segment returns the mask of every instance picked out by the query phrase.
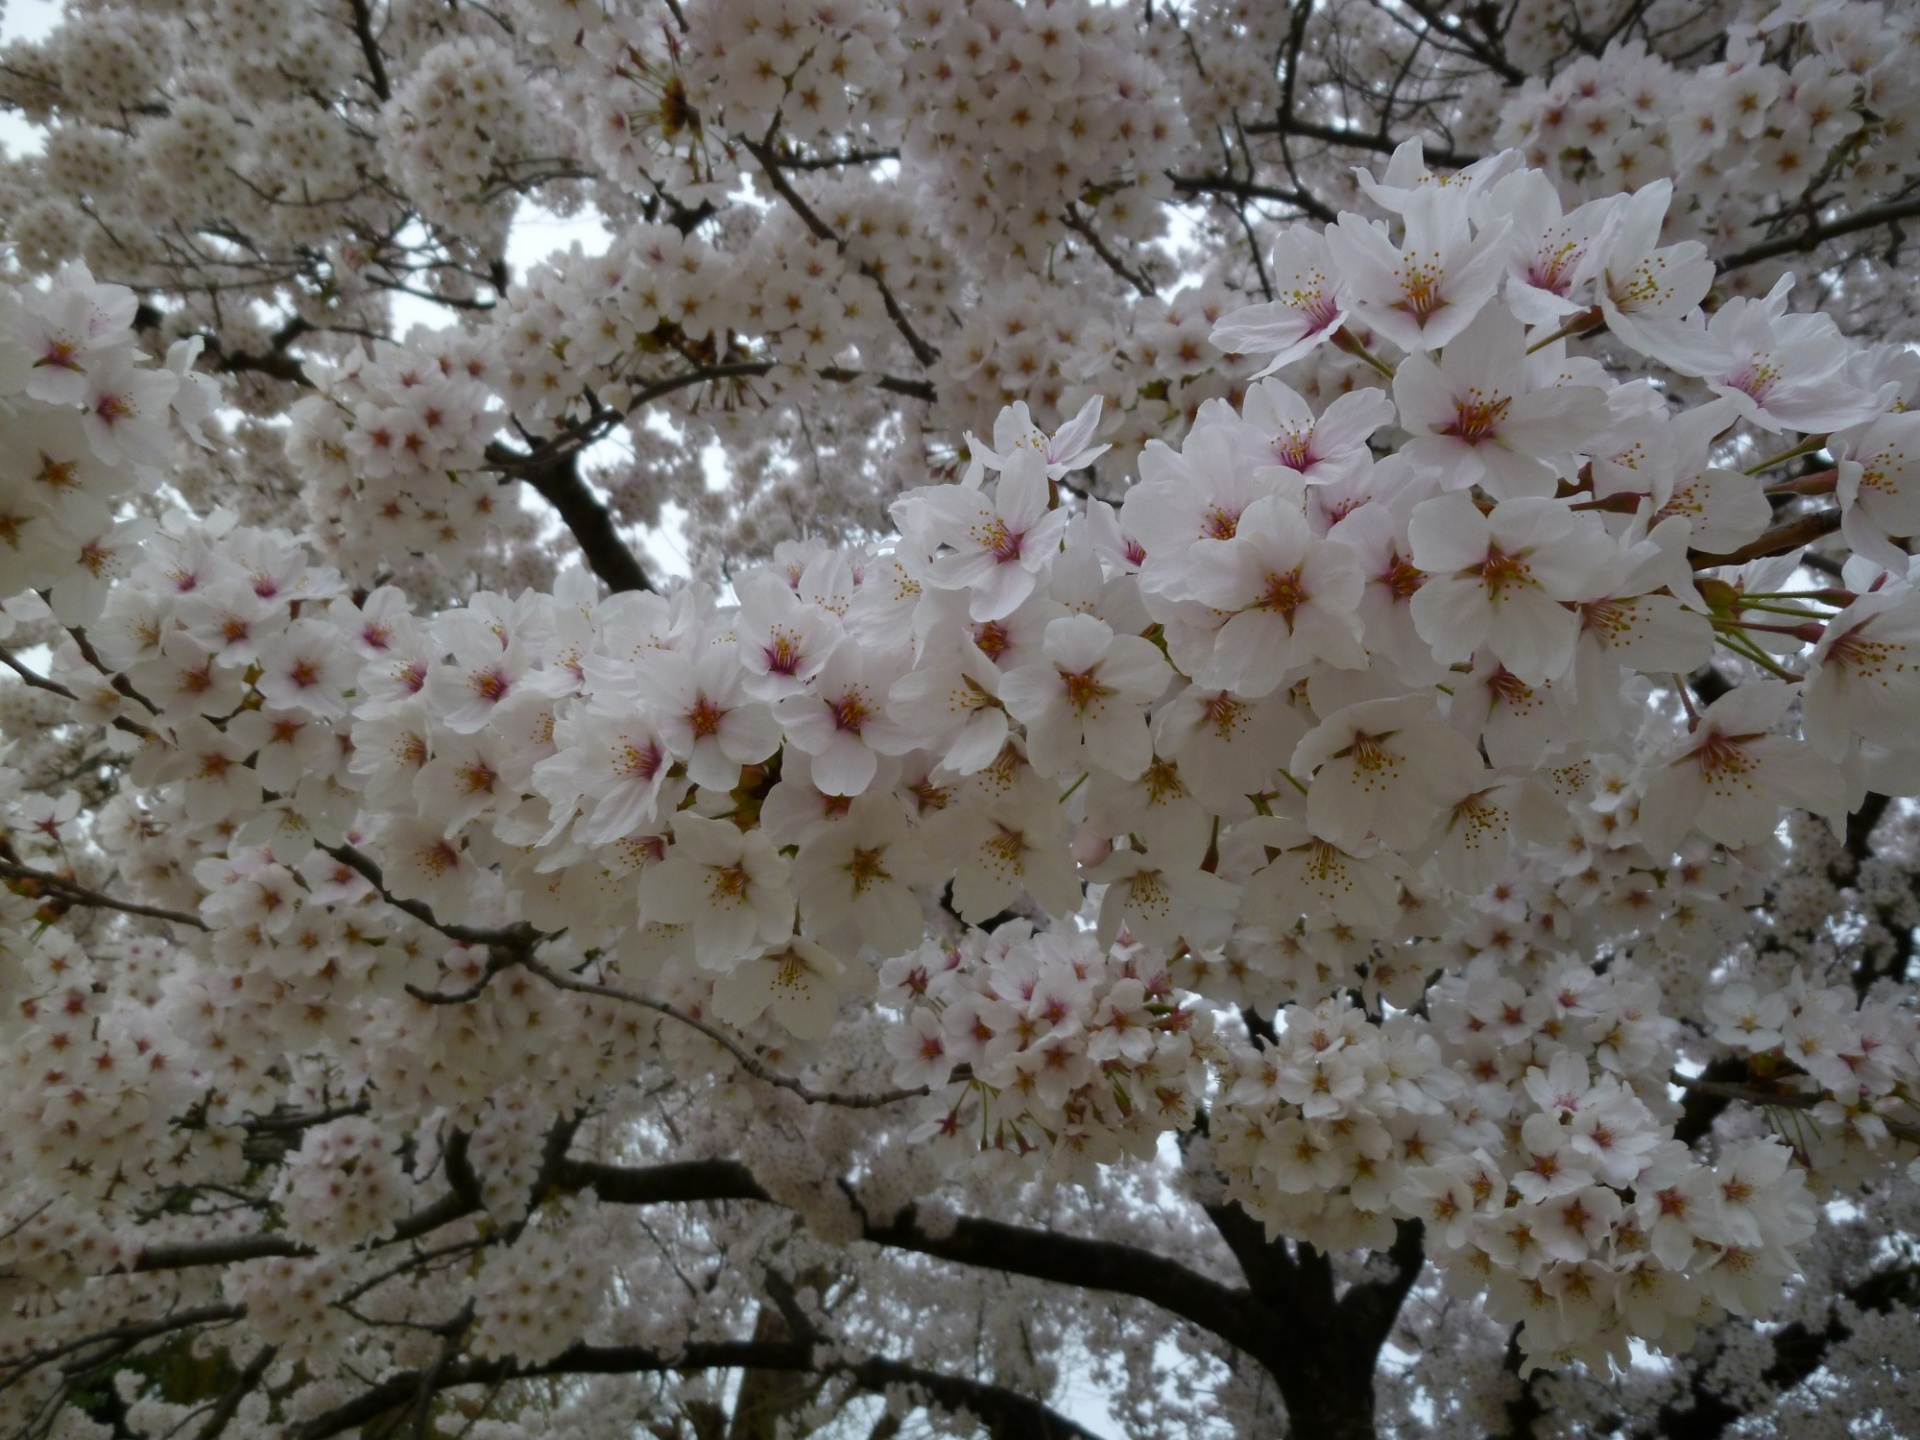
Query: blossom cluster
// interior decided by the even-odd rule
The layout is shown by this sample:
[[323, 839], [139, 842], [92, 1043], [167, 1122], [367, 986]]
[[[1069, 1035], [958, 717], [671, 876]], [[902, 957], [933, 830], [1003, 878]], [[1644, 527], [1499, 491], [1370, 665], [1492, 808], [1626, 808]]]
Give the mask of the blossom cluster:
[[[725, 304], [768, 304], [675, 225], [637, 226], [609, 256], [544, 272], [509, 294], [493, 332], [356, 351], [296, 407], [287, 446], [312, 493], [310, 538], [215, 517], [125, 521], [111, 507], [168, 457], [167, 416], [203, 418], [189, 344], [158, 371], [134, 358], [131, 297], [75, 271], [6, 298], [0, 449], [77, 478], [7, 474], [9, 588], [8, 615], [45, 642], [44, 689], [111, 734], [126, 788], [84, 820], [78, 790], [3, 788], [9, 864], [64, 904], [114, 884], [185, 937], [164, 965], [133, 955], [94, 991], [86, 952], [10, 898], [0, 920], [27, 990], [7, 1010], [7, 1159], [36, 1175], [162, 1176], [176, 1113], [218, 1130], [295, 1097], [314, 1113], [261, 1206], [320, 1261], [235, 1272], [229, 1285], [278, 1337], [327, 1306], [333, 1254], [379, 1243], [423, 1195], [421, 1156], [391, 1126], [469, 1128], [480, 1204], [519, 1232], [476, 1267], [475, 1353], [540, 1364], [577, 1338], [599, 1298], [562, 1218], [530, 1196], [538, 1128], [649, 1064], [709, 1078], [816, 1060], [865, 1023], [899, 1087], [928, 1090], [915, 1140], [957, 1172], [1088, 1176], [1206, 1115], [1216, 1183], [1276, 1231], [1329, 1248], [1389, 1245], [1395, 1219], [1422, 1218], [1451, 1284], [1480, 1290], [1533, 1357], [1623, 1362], [1629, 1337], [1680, 1349], [1703, 1319], [1771, 1304], [1812, 1224], [1786, 1146], [1752, 1140], [1704, 1161], [1673, 1137], [1673, 1033], [1654, 974], [1677, 954], [1711, 958], [1774, 853], [1788, 807], [1840, 821], [1865, 795], [1920, 792], [1920, 607], [1910, 563], [1920, 368], [1898, 347], [1860, 348], [1780, 287], [1703, 310], [1715, 274], [1700, 242], [1661, 243], [1671, 184], [1575, 205], [1513, 151], [1439, 177], [1411, 147], [1361, 185], [1378, 214], [1283, 232], [1267, 261], [1276, 298], [1217, 318], [1211, 343], [1264, 373], [1200, 404], [1178, 445], [1149, 440], [1117, 508], [1080, 492], [1117, 430], [1098, 386], [1062, 426], [1010, 404], [953, 477], [900, 495], [886, 540], [791, 543], [714, 585], [604, 594], [587, 573], [440, 606], [381, 583], [383, 552], [476, 544], [494, 507], [495, 392], [522, 417], [575, 420], [644, 386], [651, 357], [726, 339]], [[1894, 1005], [1732, 987], [1702, 1001], [1718, 1038], [1782, 1081], [1770, 1094], [1832, 1132], [1854, 1174], [1909, 1155], [1913, 1017]], [[1102, 88], [1103, 19], [1057, 6], [1008, 14], [1001, 36], [1023, 87]], [[788, 222], [766, 226], [767, 286], [859, 266]], [[1831, 496], [1851, 557], [1812, 582], [1790, 537], [1795, 507]], [[809, 1221], [847, 1199], [795, 1160], [789, 1189], [818, 1191]], [[1175, 335], [1213, 319], [1198, 305], [1166, 312]]]
[[483, 470], [486, 443], [499, 422], [492, 392], [482, 380], [489, 367], [477, 347], [448, 336], [433, 344], [421, 336], [419, 345], [356, 348], [339, 364], [314, 375], [317, 392], [294, 405], [287, 440], [288, 458], [299, 467], [311, 528], [330, 555], [356, 576], [375, 574], [397, 554], [471, 551], [480, 548], [503, 505], [495, 480]]
[[499, 246], [512, 216], [511, 191], [504, 183], [512, 166], [527, 159], [535, 140], [533, 114], [522, 73], [513, 56], [497, 45], [465, 37], [441, 43], [426, 53], [389, 103], [386, 116], [389, 168], [428, 219], [461, 235]]
[[1920, 89], [1901, 57], [1913, 39], [1913, 16], [1900, 8], [1871, 3], [1786, 6], [1729, 27], [1723, 59], [1684, 71], [1638, 41], [1610, 44], [1603, 53], [1579, 56], [1546, 81], [1531, 77], [1502, 111], [1500, 140], [1520, 147], [1571, 196], [1600, 196], [1670, 175], [1688, 200], [1675, 219], [1675, 230], [1739, 247], [1755, 217], [1816, 197], [1819, 203], [1862, 197], [1912, 172], [1912, 129], [1920, 114]]
[[1213, 1055], [1210, 1012], [1175, 993], [1167, 971], [1148, 969], [1154, 953], [1136, 944], [1103, 947], [1089, 934], [1035, 933], [1029, 922], [1014, 921], [947, 946], [925, 946], [882, 965], [879, 1000], [904, 1010], [905, 1024], [886, 1033], [897, 1084], [933, 1088], [919, 1134], [953, 1150], [987, 1155], [996, 1166], [1034, 1154], [1049, 1174], [1085, 1175], [1096, 1165], [1149, 1154], [1160, 1133], [1189, 1126], [1203, 1101], [1208, 1061]]
[[[991, 0], [966, 6], [912, 6], [903, 29], [909, 77], [922, 106], [907, 117], [903, 158], [923, 164], [931, 199], [952, 233], [994, 255], [1033, 261], [1072, 224], [1095, 226], [1121, 240], [1149, 239], [1162, 223], [1155, 197], [1166, 193], [1165, 164], [1187, 144], [1186, 123], [1159, 68], [1132, 43], [1121, 16], [1079, 0], [1052, 0], [1033, 7]], [[1061, 196], [1069, 197], [1065, 216], [1057, 209]]]
[[135, 294], [123, 286], [96, 284], [84, 264], [64, 268], [43, 290], [0, 286], [0, 419], [6, 442], [0, 450], [0, 591], [44, 590], [63, 622], [86, 625], [95, 617], [120, 553], [140, 532], [115, 512], [124, 496], [157, 483], [159, 469], [174, 458], [170, 419], [175, 412], [195, 431], [214, 405], [212, 383], [190, 372], [200, 344], [182, 340], [171, 349], [162, 368], [151, 368], [134, 344]]

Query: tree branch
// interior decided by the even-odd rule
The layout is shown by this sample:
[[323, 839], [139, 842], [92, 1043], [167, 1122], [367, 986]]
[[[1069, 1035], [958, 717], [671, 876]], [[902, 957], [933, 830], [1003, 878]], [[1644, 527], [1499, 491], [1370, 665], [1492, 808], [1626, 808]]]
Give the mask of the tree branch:
[[1784, 255], [1811, 251], [1827, 241], [1884, 225], [1893, 225], [1902, 220], [1920, 217], [1920, 195], [1908, 199], [1871, 207], [1822, 223], [1810, 225], [1801, 231], [1760, 242], [1715, 261], [1721, 271], [1740, 268]]
[[99, 908], [190, 926], [204, 931], [211, 928], [197, 916], [169, 909], [120, 900], [65, 879], [55, 874], [38, 870], [0, 855], [0, 877], [36, 884], [52, 896], [70, 904]]
[[801, 1081], [775, 1072], [718, 1028], [667, 1003], [615, 987], [577, 979], [540, 962], [529, 954], [521, 960], [527, 968], [556, 987], [611, 999], [645, 1008], [687, 1025], [726, 1050], [747, 1073], [768, 1084], [792, 1092], [804, 1101], [855, 1109], [879, 1108], [931, 1093], [925, 1086], [885, 1091], [875, 1094], [814, 1090]]
[[615, 593], [656, 589], [632, 551], [620, 537], [610, 510], [599, 500], [577, 470], [578, 449], [568, 449], [547, 463], [529, 463], [516, 474], [553, 506], [573, 536], [590, 568]]
[[1338, 217], [1332, 209], [1314, 197], [1300, 190], [1282, 190], [1229, 176], [1213, 175], [1185, 176], [1170, 173], [1169, 178], [1176, 189], [1198, 195], [1215, 194], [1288, 204], [1310, 217], [1328, 223], [1334, 222]]
[[1840, 529], [1842, 513], [1836, 508], [1814, 513], [1772, 528], [1746, 546], [1724, 554], [1691, 553], [1688, 560], [1694, 569], [1743, 564], [1755, 559], [1782, 554], [1811, 543]]
[[1061, 217], [1069, 230], [1082, 236], [1097, 256], [1113, 273], [1133, 286], [1143, 297], [1152, 298], [1156, 293], [1155, 287], [1141, 272], [1129, 268], [1121, 258], [1111, 250], [1086, 217], [1082, 215], [1076, 205], [1069, 203]]
[[[838, 253], [845, 254], [848, 245], [818, 215], [784, 176], [779, 159], [766, 144], [743, 139], [740, 143], [757, 161], [772, 187], [792, 208], [808, 229], [820, 239], [833, 245]], [[858, 262], [858, 272], [873, 282], [879, 290], [888, 316], [922, 366], [930, 368], [939, 360], [939, 352], [920, 336], [907, 318], [879, 270], [869, 262], [862, 260]]]
[[298, 1440], [323, 1440], [415, 1403], [424, 1385], [431, 1391], [463, 1386], [575, 1375], [612, 1375], [728, 1369], [805, 1372], [844, 1377], [868, 1391], [908, 1385], [949, 1411], [967, 1409], [987, 1422], [997, 1440], [1095, 1440], [1090, 1433], [1035, 1399], [990, 1383], [930, 1371], [879, 1355], [855, 1361], [840, 1359], [806, 1341], [754, 1340], [691, 1344], [674, 1353], [638, 1346], [576, 1346], [539, 1365], [519, 1366], [505, 1360], [468, 1360], [441, 1365], [438, 1373], [411, 1371], [389, 1376], [350, 1401], [304, 1423], [290, 1432]]
[[350, 0], [354, 18], [353, 29], [369, 67], [371, 87], [383, 103], [391, 100], [392, 96], [389, 80], [377, 39], [373, 34], [369, 0]]

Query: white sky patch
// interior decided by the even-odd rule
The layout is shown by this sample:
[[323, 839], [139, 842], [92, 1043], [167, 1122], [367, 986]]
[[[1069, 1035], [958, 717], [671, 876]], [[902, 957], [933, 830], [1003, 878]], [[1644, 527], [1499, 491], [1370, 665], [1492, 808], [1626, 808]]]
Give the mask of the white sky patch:
[[[62, 0], [0, 0], [0, 43], [41, 38], [53, 29], [61, 18]], [[39, 131], [13, 112], [0, 109], [0, 151], [10, 158], [37, 153], [43, 144]]]

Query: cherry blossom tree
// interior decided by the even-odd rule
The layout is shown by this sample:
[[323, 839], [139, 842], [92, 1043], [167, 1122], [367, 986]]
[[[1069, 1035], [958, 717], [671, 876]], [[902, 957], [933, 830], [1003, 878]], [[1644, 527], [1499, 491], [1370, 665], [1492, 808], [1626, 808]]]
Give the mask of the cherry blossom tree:
[[[1101, 1425], [1129, 1435], [1758, 1437], [1911, 1435], [1920, 1287], [1920, 571], [1920, 311], [1905, 245], [1920, 208], [1920, 23], [1881, 0], [1145, 0], [70, 0], [52, 33], [0, 47], [0, 99], [37, 137], [0, 176], [0, 1433], [26, 1437], [170, 1437], [1086, 1435]], [[523, 264], [526, 220], [543, 214], [600, 239]]]

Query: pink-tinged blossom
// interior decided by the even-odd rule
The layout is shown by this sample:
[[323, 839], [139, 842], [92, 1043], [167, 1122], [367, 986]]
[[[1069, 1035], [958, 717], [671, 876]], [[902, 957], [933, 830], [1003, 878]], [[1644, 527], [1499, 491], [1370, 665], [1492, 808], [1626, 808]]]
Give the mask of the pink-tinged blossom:
[[907, 734], [932, 741], [941, 766], [958, 775], [970, 775], [991, 764], [1004, 748], [1009, 731], [1008, 716], [999, 699], [1001, 672], [977, 647], [969, 643], [955, 647], [944, 656], [936, 655], [894, 682], [887, 700], [888, 713]]
[[1499, 500], [1524, 495], [1549, 496], [1575, 469], [1573, 454], [1608, 422], [1604, 392], [1591, 386], [1570, 385], [1535, 388], [1528, 374], [1527, 340], [1519, 320], [1502, 307], [1490, 306], [1445, 346], [1437, 365], [1424, 354], [1410, 354], [1398, 366], [1393, 387], [1401, 423], [1413, 438], [1401, 450], [1410, 460], [1440, 473], [1447, 489], [1465, 489], [1477, 483]]
[[1328, 538], [1349, 547], [1358, 557], [1365, 585], [1357, 608], [1373, 667], [1392, 665], [1408, 687], [1441, 679], [1445, 668], [1436, 659], [1414, 624], [1410, 603], [1428, 577], [1412, 562], [1412, 547], [1408, 535], [1409, 514], [1418, 504], [1438, 493], [1438, 479], [1427, 474], [1409, 474], [1395, 465], [1396, 492], [1391, 502], [1369, 502], [1356, 507], [1328, 531]]
[[635, 681], [638, 694], [646, 695], [659, 731], [674, 759], [684, 763], [689, 778], [699, 785], [725, 792], [737, 785], [741, 766], [765, 761], [780, 745], [780, 728], [770, 709], [746, 696], [741, 669], [730, 645], [716, 645], [694, 652], [656, 651], [645, 660]]
[[165, 466], [174, 456], [169, 426], [169, 404], [178, 389], [178, 380], [170, 371], [139, 368], [118, 357], [93, 369], [85, 379], [83, 424], [95, 455], [105, 463], [153, 467]]
[[943, 1084], [952, 1072], [955, 1063], [949, 1056], [940, 1016], [928, 1007], [915, 1008], [904, 1024], [888, 1028], [883, 1040], [889, 1054], [894, 1060], [893, 1083], [902, 1087]]
[[1315, 835], [1350, 851], [1360, 851], [1370, 837], [1398, 851], [1421, 845], [1445, 809], [1474, 789], [1484, 768], [1471, 742], [1443, 723], [1429, 695], [1412, 696], [1363, 702], [1337, 709], [1301, 739], [1291, 758], [1288, 770], [1308, 787], [1307, 820]]
[[1333, 337], [1345, 320], [1351, 303], [1349, 288], [1333, 261], [1325, 236], [1301, 225], [1284, 229], [1274, 243], [1270, 261], [1274, 300], [1234, 310], [1216, 323], [1209, 338], [1215, 347], [1230, 354], [1267, 357], [1257, 379], [1305, 356]]
[[1860, 596], [1827, 623], [1808, 660], [1801, 714], [1807, 739], [1821, 756], [1836, 760], [1844, 757], [1857, 739], [1897, 749], [1914, 749], [1920, 706], [1920, 593], [1901, 584]]
[[386, 888], [398, 899], [423, 901], [442, 923], [459, 923], [467, 920], [475, 887], [476, 865], [465, 852], [462, 840], [448, 838], [442, 826], [403, 815], [392, 817], [375, 846]]
[[914, 887], [925, 885], [932, 876], [922, 839], [910, 830], [903, 811], [890, 796], [868, 795], [855, 800], [843, 822], [813, 830], [805, 839], [794, 862], [793, 877], [804, 928], [814, 938], [848, 956], [868, 945], [881, 954], [896, 954], [914, 947], [926, 929], [923, 909]]
[[769, 1010], [778, 1024], [799, 1040], [819, 1040], [829, 1034], [842, 999], [860, 992], [860, 972], [811, 941], [794, 937], [778, 948], [738, 962], [714, 983], [713, 1012], [717, 1018], [740, 1029], [751, 1025]]
[[1793, 806], [1832, 815], [1841, 809], [1838, 779], [1804, 742], [1774, 732], [1785, 719], [1796, 693], [1782, 682], [1769, 680], [1737, 686], [1705, 709], [1688, 735], [1648, 767], [1647, 783], [1638, 814], [1642, 842], [1659, 857], [1674, 852], [1691, 828], [1729, 847], [1747, 846], [1766, 839], [1779, 823], [1781, 806]]
[[1246, 421], [1268, 437], [1271, 463], [1297, 474], [1308, 487], [1352, 483], [1371, 469], [1374, 460], [1367, 441], [1378, 429], [1395, 421], [1396, 411], [1383, 390], [1365, 388], [1337, 396], [1318, 417], [1299, 393], [1271, 378], [1249, 388], [1242, 410]]
[[1253, 697], [1270, 693], [1311, 662], [1354, 670], [1366, 664], [1357, 610], [1365, 583], [1356, 554], [1341, 542], [1316, 538], [1297, 506], [1281, 498], [1268, 498], [1250, 506], [1232, 540], [1201, 542], [1192, 547], [1188, 587], [1196, 600], [1229, 617], [1214, 637], [1211, 661], [1196, 679]]
[[585, 845], [600, 845], [615, 841], [653, 824], [659, 815], [663, 793], [674, 798], [685, 786], [669, 787], [674, 758], [659, 731], [643, 715], [586, 708], [571, 710], [554, 724], [555, 754], [533, 765], [531, 783], [550, 802], [552, 819], [551, 840], [572, 821], [574, 838]]
[[1277, 465], [1249, 463], [1256, 447], [1266, 449], [1258, 433], [1233, 418], [1206, 409], [1178, 452], [1157, 439], [1147, 445], [1140, 456], [1140, 482], [1129, 490], [1120, 515], [1126, 536], [1140, 548], [1139, 585], [1144, 595], [1191, 599], [1192, 551], [1196, 543], [1233, 539], [1248, 508], [1261, 499], [1298, 493], [1298, 481], [1288, 485]]
[[1224, 688], [1188, 685], [1163, 704], [1154, 715], [1153, 734], [1156, 752], [1178, 763], [1181, 784], [1211, 811], [1222, 814], [1251, 811], [1247, 796], [1270, 789], [1276, 781], [1278, 769], [1307, 728], [1307, 718], [1283, 694], [1253, 699]]
[[451, 659], [432, 665], [423, 691], [441, 723], [460, 733], [471, 733], [487, 726], [496, 708], [519, 688], [530, 672], [532, 659], [518, 637], [485, 622], [479, 615], [463, 611], [443, 617], [436, 639], [450, 641]]
[[449, 735], [437, 740], [433, 757], [414, 779], [414, 790], [422, 820], [441, 824], [448, 835], [455, 835], [478, 818], [508, 806], [519, 798], [503, 777], [508, 764], [504, 754], [505, 741], [495, 734], [484, 731], [471, 736]]
[[1574, 659], [1580, 624], [1569, 604], [1592, 597], [1617, 549], [1595, 517], [1574, 514], [1556, 500], [1528, 497], [1505, 500], [1484, 516], [1464, 493], [1456, 492], [1423, 503], [1413, 511], [1409, 530], [1414, 562], [1428, 577], [1411, 600], [1412, 616], [1420, 634], [1443, 663], [1465, 660], [1486, 644], [1514, 674], [1530, 684], [1564, 675]]
[[1354, 167], [1353, 174], [1363, 194], [1383, 210], [1403, 215], [1410, 200], [1417, 194], [1440, 192], [1477, 204], [1482, 201], [1489, 186], [1494, 185], [1522, 162], [1518, 151], [1504, 150], [1478, 160], [1458, 170], [1435, 172], [1425, 162], [1425, 142], [1416, 136], [1398, 144], [1378, 178], [1363, 167]]
[[917, 737], [896, 723], [888, 711], [888, 691], [901, 668], [898, 658], [846, 644], [833, 652], [807, 692], [781, 700], [774, 713], [790, 744], [812, 756], [812, 780], [826, 793], [851, 796], [863, 793], [872, 781], [881, 755], [897, 755], [915, 747]]
[[991, 450], [969, 433], [967, 437], [969, 452], [991, 467], [1004, 472], [1017, 450], [1028, 450], [1040, 455], [1046, 463], [1047, 478], [1057, 480], [1092, 463], [1111, 446], [1093, 444], [1103, 408], [1103, 397], [1097, 394], [1088, 399], [1074, 417], [1050, 436], [1034, 424], [1025, 401], [1017, 401], [996, 417]]
[[1642, 354], [1651, 354], [1652, 335], [1662, 325], [1674, 323], [1696, 310], [1713, 285], [1714, 267], [1703, 244], [1691, 240], [1661, 249], [1657, 243], [1672, 194], [1672, 182], [1664, 177], [1642, 187], [1621, 204], [1598, 289], [1598, 302], [1610, 333]]
[[906, 534], [933, 556], [924, 573], [924, 584], [969, 592], [972, 618], [984, 621], [1004, 618], [1032, 593], [1056, 554], [1069, 517], [1065, 510], [1049, 509], [1049, 483], [1045, 457], [1029, 449], [1015, 449], [999, 475], [990, 500], [982, 489], [946, 485], [913, 492], [896, 504], [896, 515]]
[[1099, 914], [1098, 931], [1102, 944], [1112, 944], [1123, 924], [1130, 933], [1149, 944], [1171, 950], [1183, 939], [1197, 947], [1221, 942], [1231, 926], [1232, 912], [1240, 894], [1238, 887], [1203, 868], [1209, 844], [1206, 828], [1163, 827], [1154, 837], [1148, 850], [1120, 849], [1089, 871], [1089, 878], [1107, 886]]
[[1920, 535], [1920, 411], [1909, 410], [1881, 415], [1832, 435], [1827, 443], [1837, 469], [1836, 494], [1843, 510], [1843, 536], [1853, 549], [1899, 574], [1906, 569], [1907, 551], [1888, 537]]
[[1241, 827], [1245, 839], [1257, 841], [1273, 857], [1248, 880], [1246, 920], [1278, 930], [1291, 930], [1302, 917], [1312, 921], [1328, 919], [1377, 934], [1390, 928], [1399, 910], [1401, 866], [1392, 855], [1371, 845], [1361, 846], [1358, 853], [1312, 833], [1305, 824], [1277, 817], [1258, 817]]
[[1863, 392], [1845, 370], [1851, 350], [1832, 318], [1824, 314], [1793, 314], [1785, 308], [1794, 277], [1785, 275], [1764, 298], [1733, 297], [1709, 318], [1642, 325], [1643, 347], [1664, 364], [1683, 375], [1696, 376], [1734, 405], [1737, 416], [1769, 432], [1790, 429], [1808, 433], [1824, 433], [1863, 423], [1886, 410], [1891, 393]]
[[302, 618], [261, 642], [258, 654], [259, 675], [255, 683], [266, 702], [282, 709], [300, 711], [325, 719], [344, 719], [348, 708], [346, 693], [353, 687], [356, 668], [335, 627], [322, 621]]
[[1075, 615], [1051, 622], [1046, 632], [1045, 659], [1008, 674], [1002, 681], [1002, 699], [1008, 711], [1027, 726], [1028, 756], [1035, 769], [1044, 775], [1069, 776], [1088, 769], [1104, 770], [1128, 779], [1144, 771], [1152, 754], [1144, 706], [1163, 693], [1173, 673], [1155, 645], [1137, 636], [1116, 636], [1107, 624], [1090, 616]]
[[1333, 259], [1351, 291], [1356, 318], [1409, 354], [1441, 348], [1459, 334], [1491, 299], [1505, 269], [1509, 222], [1501, 218], [1474, 234], [1464, 192], [1427, 186], [1408, 194], [1403, 210], [1404, 232], [1397, 247], [1383, 224], [1346, 213], [1324, 233]]
[[683, 812], [673, 819], [673, 845], [662, 861], [644, 872], [638, 894], [641, 917], [665, 924], [689, 926], [697, 962], [708, 969], [726, 970], [764, 945], [782, 945], [792, 933], [795, 902], [786, 863], [763, 833]]
[[936, 831], [948, 862], [954, 866], [953, 899], [955, 909], [970, 924], [981, 924], [1027, 895], [1048, 914], [1063, 919], [1076, 911], [1083, 898], [1074, 860], [1067, 848], [1067, 825], [1055, 790], [1028, 779], [1029, 783], [990, 803], [965, 803]]
[[1608, 195], [1563, 214], [1561, 200], [1551, 181], [1540, 171], [1522, 170], [1508, 174], [1487, 189], [1483, 203], [1486, 212], [1510, 217], [1514, 227], [1503, 297], [1513, 314], [1528, 325], [1553, 328], [1588, 303], [1591, 289], [1601, 270], [1621, 203], [1620, 198]]
[[735, 636], [749, 694], [768, 703], [803, 693], [845, 634], [831, 614], [800, 599], [776, 574], [760, 572], [740, 583], [741, 607], [735, 622]]

